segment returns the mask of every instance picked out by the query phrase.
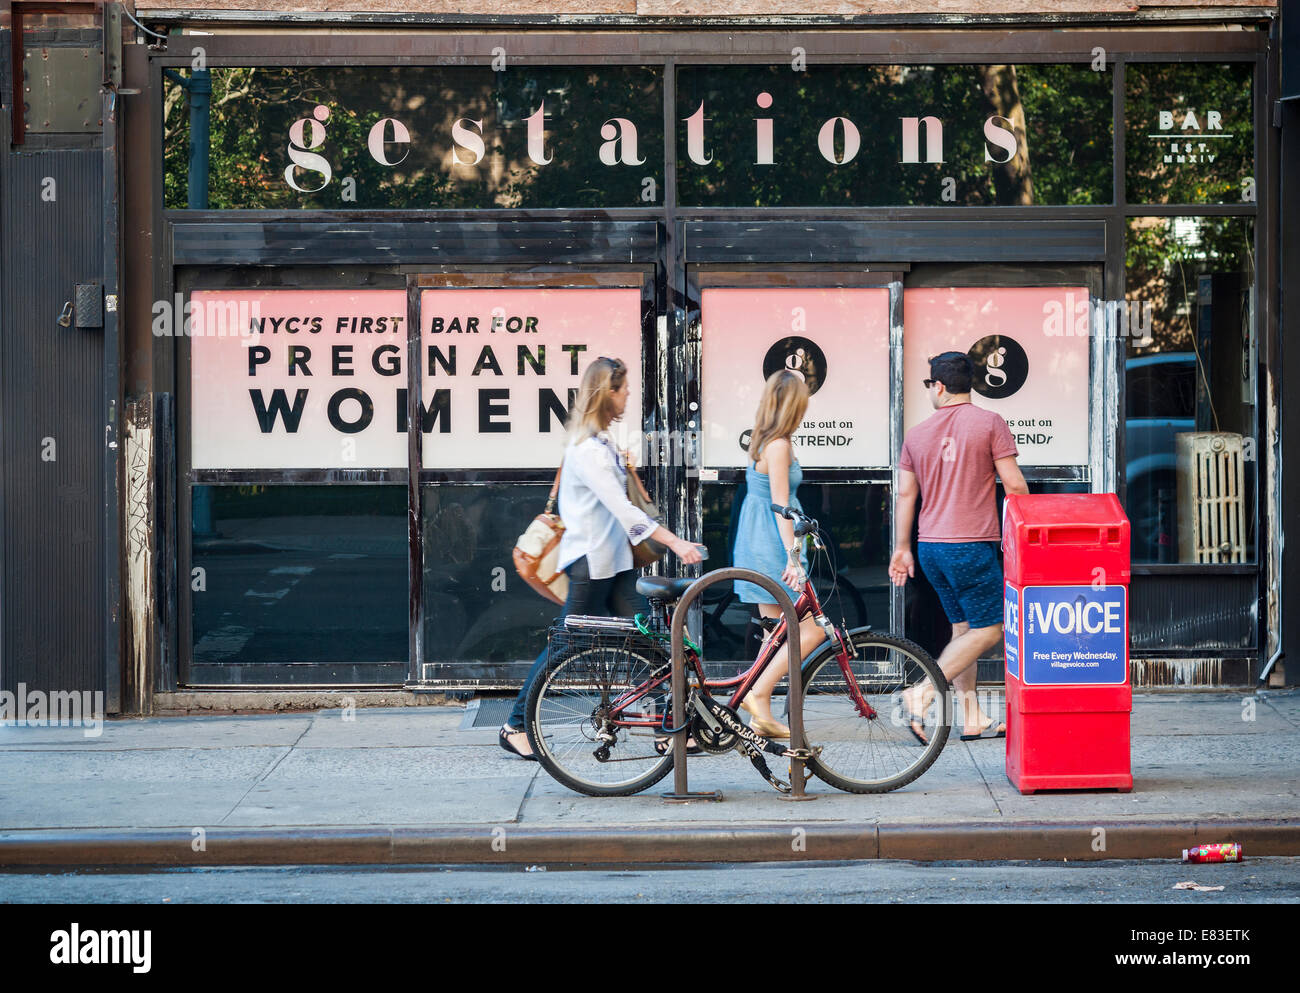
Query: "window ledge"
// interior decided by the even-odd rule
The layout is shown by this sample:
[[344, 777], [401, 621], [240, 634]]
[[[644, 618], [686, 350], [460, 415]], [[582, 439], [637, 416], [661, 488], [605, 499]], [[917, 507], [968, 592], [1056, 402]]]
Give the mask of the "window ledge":
[[1220, 575], [1253, 574], [1259, 572], [1259, 565], [1252, 563], [1204, 564], [1193, 563], [1136, 563], [1131, 565], [1131, 573], [1135, 576], [1185, 575], [1192, 574]]

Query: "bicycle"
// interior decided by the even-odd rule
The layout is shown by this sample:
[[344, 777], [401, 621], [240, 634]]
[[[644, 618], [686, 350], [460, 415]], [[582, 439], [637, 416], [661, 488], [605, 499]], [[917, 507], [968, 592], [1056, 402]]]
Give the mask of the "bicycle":
[[[650, 614], [627, 618], [572, 615], [552, 629], [549, 661], [530, 686], [526, 702], [526, 730], [534, 755], [552, 777], [574, 791], [593, 796], [625, 796], [640, 792], [662, 779], [673, 768], [672, 734], [689, 733], [702, 753], [742, 752], [767, 782], [783, 793], [792, 789], [768, 767], [764, 754], [805, 760], [809, 772], [837, 789], [857, 793], [881, 793], [898, 789], [922, 775], [936, 761], [950, 733], [950, 686], [938, 666], [925, 650], [907, 639], [861, 627], [846, 631], [826, 617], [810, 578], [805, 573], [795, 607], [800, 620], [812, 616], [827, 638], [800, 666], [804, 698], [804, 734], [809, 747], [797, 751], [763, 737], [743, 723], [737, 708], [786, 639], [786, 619], [779, 618], [750, 669], [732, 678], [705, 679], [700, 647], [687, 637], [684, 661], [690, 686], [684, 726], [671, 728], [669, 628], [673, 606], [696, 580], [648, 576], [637, 579], [637, 590], [650, 601]], [[772, 510], [793, 521], [796, 540], [788, 559], [798, 570], [800, 541], [809, 539], [815, 552], [826, 553], [818, 522], [791, 508], [773, 504]], [[922, 715], [922, 737], [909, 730], [912, 714], [902, 705], [901, 692], [928, 679], [936, 692]], [[725, 705], [710, 691], [732, 690]]]

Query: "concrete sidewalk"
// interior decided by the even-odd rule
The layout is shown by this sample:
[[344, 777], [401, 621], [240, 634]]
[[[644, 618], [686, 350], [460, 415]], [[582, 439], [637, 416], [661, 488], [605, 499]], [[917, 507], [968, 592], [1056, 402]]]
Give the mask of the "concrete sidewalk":
[[723, 802], [665, 803], [671, 777], [639, 796], [604, 800], [580, 796], [555, 783], [535, 764], [509, 756], [496, 745], [496, 727], [460, 730], [466, 713], [459, 707], [358, 708], [349, 720], [340, 709], [281, 715], [170, 717], [106, 722], [100, 737], [86, 737], [81, 728], [0, 727], [0, 865], [537, 862], [734, 861], [786, 859], [1177, 858], [1184, 847], [1214, 841], [1241, 841], [1248, 855], [1300, 855], [1300, 690], [1258, 694], [1186, 692], [1136, 695], [1132, 718], [1134, 791], [1020, 795], [1005, 777], [1003, 741], [959, 742], [955, 733], [937, 763], [915, 783], [893, 793], [869, 796], [843, 794], [811, 779], [812, 803], [784, 801], [736, 754], [691, 758], [691, 789], [722, 791]]

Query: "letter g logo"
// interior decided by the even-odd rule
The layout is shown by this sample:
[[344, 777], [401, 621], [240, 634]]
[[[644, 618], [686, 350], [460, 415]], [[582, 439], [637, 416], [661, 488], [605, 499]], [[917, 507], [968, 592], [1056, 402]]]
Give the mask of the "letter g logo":
[[[324, 143], [326, 135], [323, 122], [327, 120], [330, 113], [329, 108], [318, 104], [313, 111], [313, 117], [300, 119], [294, 122], [289, 131], [290, 142], [288, 154], [292, 164], [286, 168], [284, 173], [287, 184], [296, 191], [304, 193], [318, 192], [328, 185], [332, 177], [332, 169], [325, 157], [308, 150], [318, 148]], [[295, 179], [296, 167], [321, 174], [324, 178], [320, 185], [309, 188], [298, 185]]]
[[1025, 385], [1029, 371], [1029, 361], [1024, 349], [1014, 338], [1001, 334], [990, 334], [979, 339], [968, 352], [975, 369], [973, 388], [978, 394], [991, 399], [1001, 399], [1013, 395]]

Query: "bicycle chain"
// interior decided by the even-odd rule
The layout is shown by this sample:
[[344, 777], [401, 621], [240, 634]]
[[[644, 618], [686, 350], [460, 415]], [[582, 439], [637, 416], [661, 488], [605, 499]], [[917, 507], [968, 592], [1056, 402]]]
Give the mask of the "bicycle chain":
[[[779, 757], [808, 761], [820, 753], [822, 748], [787, 748], [760, 735], [744, 724], [733, 710], [717, 701], [706, 693], [692, 693], [691, 703], [693, 707], [693, 732], [698, 743], [709, 751], [715, 751], [705, 741], [713, 745], [729, 737], [735, 740], [732, 746], [742, 752], [765, 780], [781, 793], [792, 793], [792, 784], [774, 775], [763, 756], [764, 752]], [[805, 768], [804, 782], [811, 778], [811, 773]]]
[[763, 778], [771, 785], [781, 793], [792, 793], [792, 787], [790, 783], [780, 779], [771, 770], [761, 752], [750, 742], [742, 740], [736, 746], [750, 759], [751, 763]]

